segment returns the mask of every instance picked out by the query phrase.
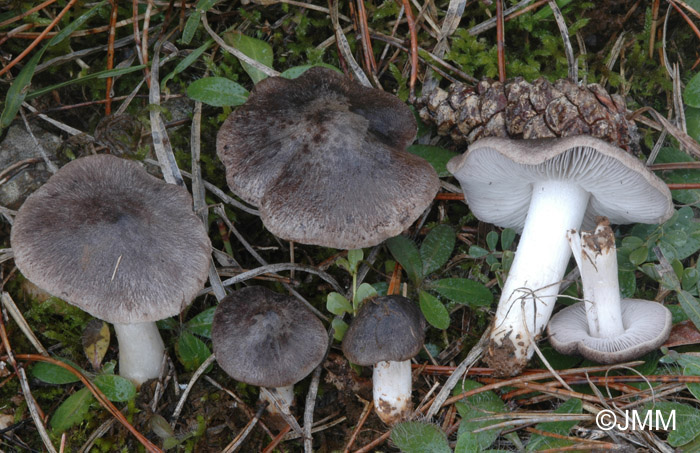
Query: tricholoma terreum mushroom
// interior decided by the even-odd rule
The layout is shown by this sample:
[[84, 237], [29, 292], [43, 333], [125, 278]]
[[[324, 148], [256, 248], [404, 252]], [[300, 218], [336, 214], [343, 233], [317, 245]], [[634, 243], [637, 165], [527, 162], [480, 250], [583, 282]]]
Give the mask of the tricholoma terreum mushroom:
[[192, 210], [192, 200], [186, 189], [166, 183], [150, 175], [135, 162], [108, 155], [96, 155], [81, 158], [67, 164], [24, 202], [15, 219], [11, 234], [11, 242], [17, 266], [26, 278], [54, 296], [61, 298], [98, 318], [114, 324], [119, 344], [119, 370], [121, 375], [139, 384], [158, 376], [164, 353], [164, 345], [154, 322], [178, 314], [190, 303], [207, 279], [211, 247], [204, 225]]
[[550, 317], [571, 252], [566, 237], [567, 230], [593, 227], [595, 216], [607, 216], [612, 223], [662, 223], [674, 213], [670, 192], [666, 185], [633, 156], [621, 149], [589, 136], [574, 136], [554, 139], [518, 140], [491, 137], [475, 141], [465, 153], [452, 159], [447, 167], [459, 180], [471, 210], [480, 220], [521, 232], [521, 239], [502, 292], [494, 321], [486, 362], [503, 375], [513, 375], [519, 373], [533, 354], [533, 340], [542, 333]]
[[384, 422], [391, 425], [408, 417], [412, 409], [411, 395], [412, 387], [411, 359], [420, 351], [424, 342], [426, 321], [418, 305], [406, 298], [399, 296], [384, 296], [365, 300], [357, 315], [353, 320], [343, 339], [342, 348], [347, 359], [356, 364], [366, 366], [373, 366], [373, 396], [375, 411]]
[[582, 232], [580, 236], [574, 231], [569, 231], [568, 236], [574, 256], [580, 270], [583, 289], [584, 301], [572, 305], [561, 310], [553, 316], [547, 327], [550, 342], [557, 351], [566, 354], [579, 354], [588, 359], [599, 363], [608, 364], [624, 362], [637, 358], [657, 348], [668, 338], [672, 325], [672, 316], [670, 311], [660, 303], [636, 299], [621, 299], [618, 280], [618, 270], [614, 234], [606, 219], [601, 219], [594, 233]]
[[[288, 411], [293, 402], [293, 385], [309, 374], [324, 358], [328, 344], [328, 336], [322, 322], [307, 308], [295, 298], [276, 293], [264, 287], [252, 286], [234, 292], [222, 299], [216, 309], [212, 326], [212, 341], [216, 360], [223, 370], [236, 380], [268, 389], [284, 407], [278, 409], [272, 400], [267, 410], [273, 413]], [[265, 400], [263, 392], [260, 397]]]
[[228, 185], [235, 194], [260, 208], [263, 224], [274, 234], [287, 240], [342, 249], [352, 249], [372, 246], [401, 233], [420, 215], [433, 199], [439, 187], [438, 175], [428, 162], [404, 150], [415, 138], [416, 122], [409, 108], [396, 97], [377, 89], [366, 88], [329, 69], [315, 67], [293, 80], [272, 76], [256, 85], [247, 102], [228, 117], [217, 135], [217, 152], [226, 168]]

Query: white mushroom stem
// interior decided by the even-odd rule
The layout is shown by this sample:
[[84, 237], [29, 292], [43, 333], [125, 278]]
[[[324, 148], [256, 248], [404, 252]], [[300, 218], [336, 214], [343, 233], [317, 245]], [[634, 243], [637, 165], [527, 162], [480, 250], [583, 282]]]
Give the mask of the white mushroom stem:
[[262, 387], [260, 394], [260, 399], [269, 403], [266, 409], [270, 414], [286, 414], [291, 415], [290, 407], [294, 404], [294, 394], [293, 385], [271, 388]]
[[155, 322], [147, 322], [145, 323], [123, 324], [113, 323], [119, 345], [119, 374], [135, 383], [138, 387], [147, 380], [159, 377], [163, 357], [165, 353], [164, 344]]
[[379, 417], [388, 425], [392, 425], [406, 418], [409, 414], [412, 408], [411, 394], [412, 392], [412, 382], [411, 363], [409, 359], [405, 361], [382, 361], [374, 365], [373, 370], [373, 398], [375, 410]]
[[533, 339], [542, 333], [551, 315], [563, 276], [571, 253], [566, 237], [566, 231], [580, 227], [589, 199], [589, 193], [573, 182], [549, 180], [534, 184], [529, 209], [519, 244], [499, 301], [491, 336], [491, 349], [496, 351], [490, 363], [493, 367], [506, 366], [513, 361], [511, 350], [515, 357], [515, 362], [509, 365], [521, 368], [533, 354]]
[[599, 223], [594, 233], [582, 232], [580, 236], [574, 231], [566, 232], [575, 259], [580, 270], [583, 289], [584, 300], [590, 335], [599, 338], [613, 338], [622, 335], [625, 331], [622, 320], [620, 293], [618, 279], [618, 269], [614, 234], [606, 220]]

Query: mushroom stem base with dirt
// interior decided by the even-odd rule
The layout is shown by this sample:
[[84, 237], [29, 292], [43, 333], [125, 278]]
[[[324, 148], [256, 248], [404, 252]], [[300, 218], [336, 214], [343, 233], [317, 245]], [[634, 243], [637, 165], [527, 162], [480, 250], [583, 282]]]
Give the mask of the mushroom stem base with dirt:
[[536, 183], [532, 185], [532, 196], [520, 241], [498, 304], [486, 360], [489, 365], [503, 375], [513, 375], [520, 372], [534, 352], [533, 344], [536, 337], [542, 333], [551, 315], [571, 253], [566, 236], [566, 231], [580, 227], [591, 195], [575, 183], [562, 180], [550, 180]]
[[276, 414], [285, 413], [290, 414], [290, 408], [294, 403], [294, 385], [288, 385], [290, 386], [276, 387], [277, 388], [267, 387], [261, 388], [260, 399], [269, 403], [266, 410], [271, 414]]
[[411, 395], [412, 389], [412, 382], [411, 363], [409, 359], [404, 361], [383, 361], [376, 363], [373, 367], [373, 399], [376, 413], [387, 425], [392, 425], [407, 418], [410, 414], [412, 407]]
[[619, 291], [618, 274], [614, 234], [607, 219], [601, 218], [594, 233], [582, 233], [580, 237], [575, 231], [567, 233], [581, 274], [584, 300], [563, 309], [553, 316], [547, 327], [550, 344], [559, 352], [565, 354], [578, 354], [597, 363], [608, 364], [619, 363], [635, 359], [657, 348], [668, 338], [672, 324], [671, 312], [660, 303], [635, 299], [621, 299]]
[[119, 374], [135, 383], [139, 386], [148, 380], [158, 378], [160, 374], [163, 357], [165, 353], [164, 344], [155, 322], [147, 322], [143, 323], [123, 324], [113, 323], [119, 345]]
[[594, 233], [569, 231], [567, 235], [576, 262], [580, 270], [583, 289], [585, 307], [590, 335], [594, 337], [605, 338], [616, 337], [623, 334], [625, 330], [622, 319], [619, 284], [618, 279], [618, 268], [614, 234], [609, 226], [609, 222], [605, 221], [600, 221]]

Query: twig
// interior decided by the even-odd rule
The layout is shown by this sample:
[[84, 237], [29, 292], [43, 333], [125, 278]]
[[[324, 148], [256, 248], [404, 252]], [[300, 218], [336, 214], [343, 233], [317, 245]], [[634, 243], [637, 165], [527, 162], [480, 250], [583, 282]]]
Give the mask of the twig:
[[[110, 26], [108, 38], [107, 63], [107, 70], [113, 69], [114, 59], [114, 46], [116, 30], [116, 22], [118, 10], [117, 1], [115, 0], [110, 0], [111, 5], [112, 7], [110, 15]], [[112, 91], [113, 77], [108, 77], [106, 80], [106, 96], [105, 115], [110, 115], [111, 113]]]
[[350, 449], [354, 443], [358, 434], [365, 422], [371, 411], [374, 406], [373, 401], [369, 401], [361, 400], [363, 402], [364, 406], [363, 410], [358, 420], [357, 425], [353, 431], [351, 436], [342, 452], [344, 453], [349, 453]]
[[48, 352], [34, 334], [19, 310], [9, 293], [3, 291], [0, 297], [4, 306], [27, 338], [37, 351], [44, 356], [49, 356]]
[[505, 38], [504, 35], [503, 0], [496, 0], [496, 17], [497, 39], [497, 57], [499, 80], [501, 83], [505, 83], [506, 79], [505, 54], [504, 43]]
[[22, 107], [26, 108], [33, 113], [34, 113], [40, 118], [48, 122], [58, 128], [74, 136], [83, 134], [90, 140], [95, 140], [92, 136], [72, 127], [53, 119], [46, 115], [38, 112], [38, 110], [26, 102], [23, 102]]
[[7, 25], [22, 19], [27, 16], [48, 6], [55, 2], [57, 0], [47, 0], [42, 3], [34, 7], [29, 9], [18, 15], [1, 22], [0, 23], [0, 27]]
[[292, 426], [288, 425], [283, 429], [282, 429], [276, 437], [270, 443], [263, 451], [262, 453], [271, 453], [275, 448], [283, 439], [286, 434], [290, 431], [291, 427]]
[[576, 82], [578, 81], [578, 65], [574, 55], [571, 43], [569, 37], [569, 31], [563, 16], [555, 0], [548, 0], [548, 3], [551, 9], [563, 40], [568, 66], [568, 76], [571, 81]]
[[4, 74], [18, 63], [41, 42], [42, 39], [47, 35], [70, 9], [75, 4], [77, 0], [70, 0], [68, 3], [47, 27], [40, 33], [38, 37], [7, 65], [0, 69], [0, 77]]
[[193, 374], [187, 386], [183, 392], [180, 398], [171, 418], [171, 427], [175, 428], [175, 426], [189, 394], [198, 379], [215, 360], [215, 355], [211, 354], [197, 369]]
[[[168, 183], [185, 187], [183, 179], [176, 162], [163, 120], [158, 109], [152, 107], [149, 112], [151, 123], [152, 142], [157, 156], [164, 179]], [[149, 104], [152, 106], [160, 106], [159, 59], [160, 49], [165, 39], [165, 37], [156, 43], [151, 68], [151, 81], [149, 95]]]
[[353, 56], [348, 42], [343, 32], [339, 22], [339, 14], [338, 9], [340, 1], [338, 0], [329, 0], [330, 6], [330, 14], [336, 38], [336, 42], [340, 53], [349, 66], [356, 80], [364, 86], [371, 87], [369, 80], [358, 65]]
[[[205, 188], [202, 182], [202, 177], [200, 163], [201, 145], [201, 116], [202, 104], [200, 100], [195, 102], [191, 128], [191, 157], [192, 179], [193, 209], [200, 217], [204, 225], [207, 225], [208, 219], [208, 208], [205, 199]], [[210, 257], [209, 274], [209, 280], [214, 292], [216, 298], [220, 302], [226, 295], [226, 293], [216, 269], [213, 257]]]
[[45, 447], [50, 453], [57, 453], [51, 441], [48, 433], [41, 417], [38, 411], [36, 403], [31, 392], [24, 368], [18, 365], [15, 359], [5, 328], [2, 316], [0, 316], [0, 337], [10, 364], [15, 370], [19, 378], [22, 391], [25, 401], [30, 412], [31, 417], [37, 429]]
[[432, 419], [446, 402], [453, 389], [469, 368], [478, 361], [490, 340], [491, 328], [487, 328], [478, 343], [472, 349], [464, 360], [460, 364], [452, 375], [448, 379], [443, 387], [435, 398], [426, 415], [427, 420]]
[[156, 453], [163, 453], [161, 449], [154, 445], [129, 423], [122, 413], [109, 401], [102, 391], [98, 388], [78, 370], [68, 364], [52, 358], [34, 354], [16, 354], [15, 359], [34, 361], [47, 362], [65, 369], [69, 371], [79, 378], [83, 384], [87, 387], [101, 405], [107, 409], [115, 418], [133, 434], [149, 452]]
[[254, 417], [248, 422], [244, 428], [225, 448], [221, 453], [232, 453], [238, 449], [245, 440], [249, 434], [255, 426], [259, 420], [267, 405], [261, 405], [259, 409], [256, 412]]
[[418, 49], [416, 25], [412, 9], [408, 0], [402, 0], [410, 35], [410, 41], [411, 45], [410, 49], [411, 61], [411, 69], [409, 86], [410, 88], [409, 99], [412, 103], [415, 99], [415, 83], [417, 78], [418, 64]]
[[[342, 293], [343, 289], [333, 277], [329, 274], [319, 270], [314, 267], [299, 264], [287, 263], [277, 263], [275, 264], [265, 265], [240, 274], [234, 277], [229, 278], [222, 282], [223, 286], [231, 286], [235, 284], [249, 279], [253, 277], [267, 273], [274, 273], [293, 269], [298, 271], [310, 273], [318, 276], [332, 286], [335, 291]], [[200, 291], [200, 295], [209, 291], [209, 288], [205, 288], [204, 290]]]
[[34, 135], [23, 111], [20, 107], [19, 111], [25, 125], [26, 130], [32, 139], [35, 145], [37, 150], [47, 167], [51, 173], [55, 173], [59, 170], [54, 163], [50, 160], [46, 152], [43, 147]]
[[214, 40], [225, 50], [233, 55], [240, 60], [269, 76], [279, 76], [279, 72], [249, 57], [239, 50], [225, 43], [225, 41], [216, 34], [210, 27], [207, 20], [206, 13], [202, 13], [201, 16], [202, 23], [205, 29]]

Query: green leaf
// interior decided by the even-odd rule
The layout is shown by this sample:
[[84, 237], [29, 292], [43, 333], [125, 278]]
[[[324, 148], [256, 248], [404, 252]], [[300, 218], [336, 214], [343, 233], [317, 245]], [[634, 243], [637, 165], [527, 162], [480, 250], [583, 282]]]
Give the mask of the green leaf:
[[620, 290], [621, 294], [623, 298], [633, 298], [636, 291], [636, 277], [634, 271], [628, 271], [618, 270], [618, 278]]
[[686, 117], [687, 133], [695, 140], [700, 142], [700, 108], [694, 108], [688, 107], [685, 113]]
[[187, 371], [194, 371], [212, 354], [206, 344], [201, 340], [188, 331], [183, 331], [179, 337], [175, 345], [176, 354]]
[[349, 269], [352, 274], [357, 273], [358, 266], [364, 257], [362, 249], [354, 249], [348, 251], [347, 259], [349, 264]]
[[50, 425], [53, 430], [60, 433], [83, 421], [88, 413], [91, 403], [95, 400], [92, 394], [86, 387], [74, 393], [61, 403], [52, 416], [50, 420]]
[[642, 246], [634, 250], [630, 253], [629, 258], [630, 262], [636, 266], [640, 265], [646, 261], [648, 256], [648, 250], [646, 246]]
[[449, 225], [438, 225], [431, 230], [426, 236], [420, 248], [420, 254], [423, 264], [422, 275], [427, 275], [441, 268], [448, 260], [451, 255], [455, 245], [456, 238], [454, 230]]
[[98, 78], [104, 78], [113, 77], [139, 71], [145, 68], [147, 65], [138, 65], [132, 67], [115, 69], [102, 71], [90, 74], [53, 85], [36, 90], [26, 95], [26, 100], [30, 100], [53, 91], [60, 88]]
[[338, 258], [335, 262], [335, 264], [344, 269], [349, 273], [352, 273], [350, 268], [350, 264], [346, 258], [340, 257], [342, 258]]
[[206, 309], [191, 319], [186, 324], [186, 328], [191, 332], [209, 339], [211, 338], [211, 332], [213, 319], [216, 307], [211, 307]]
[[235, 82], [223, 77], [206, 77], [195, 81], [187, 87], [187, 95], [192, 99], [217, 107], [242, 105], [247, 100], [249, 93], [245, 88]]
[[456, 153], [437, 146], [415, 144], [408, 147], [407, 150], [413, 154], [423, 158], [431, 164], [437, 173], [439, 177], [446, 177], [451, 175], [446, 167], [448, 161], [457, 155]]
[[405, 270], [407, 274], [414, 284], [418, 285], [423, 277], [422, 269], [423, 265], [419, 250], [413, 242], [404, 236], [397, 236], [387, 240], [386, 243], [393, 256]]
[[353, 308], [351, 304], [345, 297], [340, 294], [336, 292], [332, 292], [327, 295], [327, 300], [326, 307], [329, 312], [335, 315], [340, 316], [346, 313], [353, 313]]
[[[250, 58], [266, 66], [271, 68], [273, 63], [273, 49], [267, 42], [254, 38], [249, 37], [237, 31], [224, 32], [224, 41], [228, 44], [237, 49]], [[267, 77], [267, 75], [241, 60], [241, 64], [253, 81], [256, 84]]]
[[489, 289], [481, 283], [469, 279], [461, 278], [448, 278], [430, 282], [430, 289], [455, 302], [468, 305], [472, 307], [489, 306], [493, 301], [493, 295]]
[[[676, 354], [675, 357], [676, 362], [683, 367], [683, 375], [700, 376], [700, 357], [693, 356], [688, 354]], [[696, 399], [700, 397], [700, 383], [688, 383], [686, 386]]]
[[[573, 441], [562, 439], [558, 439], [551, 437], [533, 433], [527, 445], [527, 451], [537, 451], [549, 449], [561, 448], [573, 444]], [[564, 421], [539, 423], [534, 427], [538, 430], [564, 436], [568, 435], [570, 431], [580, 421], [572, 420], [562, 420]], [[552, 412], [555, 414], [582, 414], [582, 403], [580, 399], [571, 398], [560, 405], [557, 409]]]
[[481, 247], [474, 245], [473, 245], [469, 247], [468, 254], [472, 257], [476, 258], [480, 258], [489, 255], [489, 251]]
[[356, 302], [357, 307], [363, 301], [369, 298], [376, 297], [378, 294], [375, 288], [371, 285], [367, 283], [362, 283], [357, 289], [355, 294]]
[[683, 99], [685, 104], [691, 107], [700, 108], [700, 73], [698, 73], [689, 80], [683, 93]]
[[219, 0], [200, 0], [197, 4], [195, 9], [186, 22], [181, 40], [185, 44], [189, 44], [191, 41], [197, 29], [201, 18], [201, 14], [205, 13], [215, 5]]
[[[79, 381], [80, 379], [75, 375], [66, 369], [54, 364], [46, 362], [38, 362], [31, 368], [31, 375], [45, 383], [58, 385], [72, 383]], [[66, 359], [57, 358], [57, 360], [65, 362], [79, 370], [79, 367]]]
[[446, 434], [437, 426], [429, 423], [416, 421], [399, 422], [392, 430], [391, 437], [392, 442], [404, 453], [451, 453]]
[[334, 70], [341, 74], [342, 74], [342, 71], [336, 67], [332, 65], [324, 63], [319, 63], [317, 64], [312, 64], [297, 66], [288, 69], [284, 71], [280, 74], [281, 77], [289, 79], [294, 79], [298, 77], [304, 73], [309, 69], [316, 67], [322, 67]]
[[[669, 422], [670, 417], [675, 416], [675, 429], [670, 425], [667, 440], [668, 444], [675, 447], [688, 443], [700, 435], [700, 410], [688, 405], [675, 402], [661, 401], [654, 403], [649, 403], [639, 410], [639, 418], [643, 420], [646, 415], [646, 411], [652, 411], [653, 426], [657, 428], [657, 424]], [[659, 411], [663, 420], [658, 422], [656, 411]]]
[[27, 90], [30, 84], [37, 66], [43, 55], [47, 49], [59, 43], [80, 27], [84, 23], [97, 13], [102, 6], [107, 2], [103, 0], [64, 28], [26, 62], [24, 66], [11, 85], [7, 92], [4, 104], [4, 108], [0, 117], [0, 130], [9, 126], [14, 119], [22, 103], [25, 99]]
[[[499, 420], [487, 421], [472, 421], [473, 419], [485, 417], [493, 414], [505, 412], [505, 406], [501, 399], [492, 391], [485, 391], [458, 401], [455, 405], [462, 420], [458, 432], [458, 438], [455, 453], [464, 453], [485, 450], [495, 441], [499, 434], [499, 430], [487, 430], [476, 433], [472, 431], [500, 422]], [[482, 387], [478, 382], [466, 380], [455, 388], [452, 394], [456, 395]]]
[[419, 299], [420, 307], [428, 323], [437, 328], [443, 330], [449, 327], [450, 321], [449, 313], [445, 307], [437, 298], [426, 292], [421, 290], [419, 293]]
[[496, 249], [498, 242], [498, 235], [495, 231], [491, 231], [487, 234], [486, 238], [486, 242], [488, 247], [491, 252], [496, 251]]
[[94, 380], [94, 384], [101, 390], [110, 401], [115, 402], [125, 402], [133, 399], [136, 395], [136, 388], [130, 380], [117, 375], [98, 375]]
[[[174, 78], [178, 74], [185, 70], [197, 60], [214, 42], [211, 38], [199, 47], [191, 52], [177, 64], [175, 68], [161, 80], [161, 87], [165, 87], [168, 81]], [[188, 21], [189, 24], [189, 18]]]
[[680, 304], [684, 311], [688, 317], [699, 330], [700, 328], [700, 304], [696, 298], [691, 294], [687, 291], [681, 290], [677, 292], [677, 297]]
[[346, 322], [341, 319], [336, 317], [332, 320], [331, 324], [334, 330], [334, 338], [338, 341], [342, 341], [347, 330], [349, 326]]
[[514, 230], [510, 228], [505, 228], [501, 233], [501, 246], [503, 251], [510, 249], [511, 246], [515, 238], [516, 234]]

